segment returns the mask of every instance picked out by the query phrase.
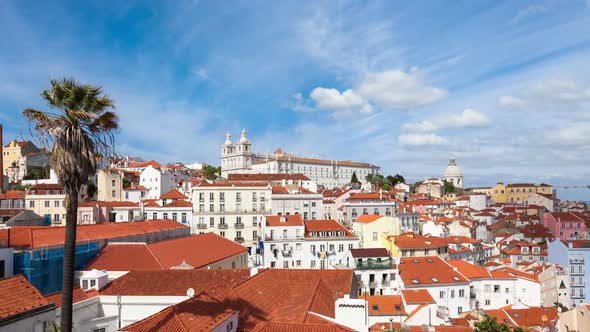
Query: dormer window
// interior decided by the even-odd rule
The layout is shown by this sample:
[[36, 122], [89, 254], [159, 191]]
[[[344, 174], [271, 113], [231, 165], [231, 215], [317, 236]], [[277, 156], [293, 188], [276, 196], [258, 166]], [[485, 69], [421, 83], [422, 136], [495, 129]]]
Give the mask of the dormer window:
[[413, 284], [419, 284], [419, 281], [415, 279], [413, 279], [411, 280]]
[[311, 237], [316, 237], [316, 232], [312, 232], [310, 233]]
[[343, 237], [344, 235], [345, 237], [345, 232], [343, 231], [341, 231], [340, 230], [339, 235]]

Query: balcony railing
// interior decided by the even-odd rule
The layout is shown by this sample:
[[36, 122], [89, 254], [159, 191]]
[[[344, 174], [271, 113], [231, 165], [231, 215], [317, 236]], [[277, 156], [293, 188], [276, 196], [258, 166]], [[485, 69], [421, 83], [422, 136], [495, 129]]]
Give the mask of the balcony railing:
[[285, 237], [281, 236], [276, 236], [265, 236], [265, 241], [272, 241], [291, 240], [304, 240], [304, 237], [302, 236], [289, 236]]
[[235, 237], [234, 240], [235, 242], [240, 243], [244, 243], [244, 238], [242, 237]]
[[242, 223], [235, 223], [234, 226], [235, 229], [242, 229], [244, 228], [244, 224]]
[[207, 229], [207, 224], [203, 223], [199, 223], [198, 225], [197, 223], [197, 228], [200, 229]]
[[356, 269], [362, 270], [373, 269], [393, 269], [397, 268], [393, 261], [388, 259], [380, 261], [369, 259], [370, 260], [365, 260], [356, 263]]
[[260, 209], [256, 210], [254, 209], [250, 210], [246, 209], [234, 210], [228, 210], [226, 209], [222, 211], [217, 210], [211, 211], [200, 211], [199, 210], [198, 215], [234, 215], [239, 214], [237, 215], [258, 214], [269, 214], [271, 213], [270, 209]]
[[218, 227], [220, 229], [227, 229], [228, 227], [228, 225], [224, 223], [225, 224], [219, 224]]
[[584, 258], [570, 258], [570, 264], [583, 264], [584, 262]]
[[284, 258], [285, 257], [292, 257], [292, 249], [288, 249], [290, 250], [281, 250], [281, 252]]

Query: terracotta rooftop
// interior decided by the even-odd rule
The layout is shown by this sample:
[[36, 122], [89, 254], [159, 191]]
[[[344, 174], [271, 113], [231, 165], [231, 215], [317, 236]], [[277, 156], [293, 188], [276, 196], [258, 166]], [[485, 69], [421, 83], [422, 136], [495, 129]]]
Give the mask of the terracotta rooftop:
[[462, 260], [450, 260], [446, 262], [456, 268], [457, 268], [458, 272], [464, 276], [469, 279], [513, 279], [516, 277], [506, 272], [498, 271], [491, 271], [486, 269], [482, 267], [477, 266]]
[[265, 216], [266, 226], [274, 227], [297, 226], [302, 226], [304, 225], [300, 214], [294, 214], [292, 215], [270, 216]]
[[[188, 228], [189, 227], [172, 220], [148, 220], [139, 222], [125, 222], [85, 225], [78, 225], [76, 242], [81, 243], [118, 238], [142, 234], [152, 233], [176, 229]], [[10, 240], [11, 246], [21, 249], [37, 248], [59, 246], [63, 245], [65, 234], [65, 227], [39, 226], [12, 226], [10, 234]]]
[[406, 304], [432, 304], [436, 303], [434, 299], [426, 289], [402, 289], [401, 294]]
[[6, 318], [32, 310], [45, 308], [50, 309], [54, 307], [52, 303], [43, 297], [40, 292], [21, 275], [17, 275], [8, 278], [0, 279], [0, 319]]
[[[510, 309], [510, 308], [491, 310], [484, 310], [488, 316], [497, 318], [498, 322], [507, 324], [512, 327], [520, 326], [525, 328], [530, 327], [540, 327], [547, 326], [548, 323], [554, 323], [558, 318], [558, 313], [556, 307], [529, 307], [531, 308], [519, 309]], [[543, 317], [545, 314], [548, 318], [548, 322], [543, 322]]]
[[171, 199], [175, 200], [179, 199], [181, 200], [188, 199], [188, 197], [184, 195], [177, 190], [175, 189], [173, 189], [161, 195], [160, 199]]
[[162, 206], [165, 207], [193, 207], [193, 205], [191, 202], [184, 200], [178, 199], [180, 200], [175, 200], [171, 202], [164, 205]]
[[77, 207], [132, 207], [139, 207], [139, 203], [127, 201], [108, 201], [110, 202], [102, 201], [89, 201], [85, 202], [80, 202]]
[[380, 219], [384, 217], [380, 215], [375, 215], [363, 214], [356, 218], [355, 222], [366, 224], [367, 224]]
[[356, 236], [345, 227], [336, 221], [334, 220], [304, 220], [305, 230], [305, 236], [311, 236], [312, 232], [318, 233], [323, 232], [337, 232], [337, 235], [337, 236], [341, 236], [338, 233], [340, 232], [344, 232], [344, 236], [349, 237], [354, 237]]
[[[73, 288], [73, 303], [77, 303], [98, 296], [99, 292], [92, 290], [84, 291], [78, 286]], [[45, 295], [45, 298], [50, 302], [54, 303], [56, 307], [60, 307], [62, 299], [62, 291], [58, 292], [52, 293]]]
[[26, 191], [16, 191], [10, 190], [0, 194], [0, 199], [24, 199], [26, 196]]
[[369, 315], [375, 316], [382, 315], [407, 315], [403, 303], [401, 295], [381, 295], [379, 296], [367, 296], [366, 299], [368, 301], [369, 309]]
[[200, 331], [213, 331], [223, 323], [237, 313], [206, 293], [203, 292], [187, 300], [168, 307], [157, 313], [135, 323], [123, 328], [122, 331], [137, 332], [144, 332], [159, 331], [163, 332]]
[[416, 249], [437, 248], [444, 247], [448, 246], [447, 242], [444, 238], [429, 236], [423, 236], [418, 234], [412, 233], [408, 233], [400, 235], [391, 237], [389, 237], [394, 239], [394, 243], [398, 248], [403, 249]]
[[437, 256], [425, 257], [401, 258], [399, 266], [399, 274], [403, 281], [406, 287], [425, 285], [448, 284], [465, 283], [470, 282], [465, 277], [453, 269], [454, 268]]
[[202, 234], [149, 243], [135, 243], [131, 244], [111, 243], [107, 245], [86, 265], [85, 270], [98, 269], [96, 270], [119, 271], [170, 269], [185, 263], [196, 269], [203, 268], [212, 263], [246, 252], [248, 248], [212, 233]]
[[132, 271], [112, 281], [104, 288], [100, 292], [101, 295], [124, 295], [137, 296], [142, 295], [165, 296], [186, 296], [186, 292], [188, 288], [193, 288], [196, 294], [204, 291], [213, 296], [219, 295], [228, 289], [244, 282], [250, 278], [250, 271], [247, 269], [214, 269], [210, 270], [162, 270]]

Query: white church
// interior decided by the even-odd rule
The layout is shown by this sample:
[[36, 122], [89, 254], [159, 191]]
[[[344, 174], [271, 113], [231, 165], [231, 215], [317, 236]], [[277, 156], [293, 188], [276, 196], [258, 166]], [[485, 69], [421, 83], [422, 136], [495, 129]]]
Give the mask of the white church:
[[248, 139], [245, 128], [238, 142], [233, 144], [230, 133], [226, 134], [225, 142], [221, 145], [221, 176], [227, 178], [227, 174], [244, 173], [260, 173], [287, 174], [302, 173], [319, 185], [329, 189], [344, 186], [350, 183], [352, 175], [356, 173], [358, 180], [365, 186], [367, 174], [379, 174], [380, 167], [368, 163], [358, 162], [347, 160], [343, 161], [312, 158], [296, 156], [285, 152], [281, 149], [269, 154], [260, 154], [252, 152], [252, 145]]
[[461, 168], [456, 164], [456, 160], [452, 157], [449, 161], [449, 164], [445, 170], [443, 174], [443, 180], [445, 180], [451, 183], [457, 188], [462, 188], [464, 187], [463, 178], [463, 174]]

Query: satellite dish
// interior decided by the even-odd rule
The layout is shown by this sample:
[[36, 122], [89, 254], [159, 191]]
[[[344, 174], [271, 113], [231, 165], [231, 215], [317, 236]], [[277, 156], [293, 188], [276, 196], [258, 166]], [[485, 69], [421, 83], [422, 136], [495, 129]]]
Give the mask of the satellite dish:
[[189, 297], [193, 297], [195, 294], [195, 290], [192, 288], [188, 288], [186, 292], [186, 295]]

